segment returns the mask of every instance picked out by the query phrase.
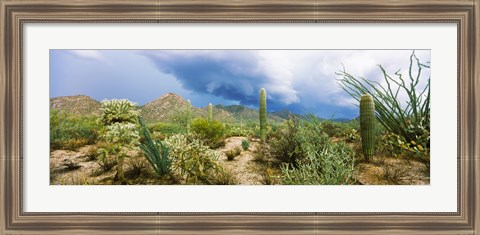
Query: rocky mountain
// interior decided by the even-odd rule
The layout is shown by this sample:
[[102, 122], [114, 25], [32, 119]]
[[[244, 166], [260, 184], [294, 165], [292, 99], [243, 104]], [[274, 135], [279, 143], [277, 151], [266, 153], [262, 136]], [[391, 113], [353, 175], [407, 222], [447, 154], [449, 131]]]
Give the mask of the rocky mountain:
[[66, 112], [71, 113], [78, 115], [99, 115], [100, 111], [101, 103], [93, 99], [88, 96], [82, 95], [76, 95], [74, 96], [67, 96], [52, 98], [50, 98], [50, 109], [62, 110]]
[[[146, 122], [150, 123], [155, 122], [163, 122], [174, 121], [183, 117], [187, 101], [180, 96], [172, 93], [168, 93], [142, 106], [139, 106], [140, 114]], [[50, 108], [60, 110], [79, 115], [100, 115], [101, 103], [85, 95], [78, 95], [76, 96], [69, 96], [50, 98]], [[219, 104], [213, 107], [213, 119], [222, 122], [247, 122], [252, 121], [256, 122], [259, 118], [259, 114], [257, 109], [252, 109], [242, 105], [233, 105], [227, 106]], [[268, 120], [279, 123], [284, 121], [292, 115], [302, 118], [304, 117], [300, 115], [294, 114], [287, 110], [268, 113]], [[192, 118], [199, 118], [197, 117], [207, 118], [208, 108], [207, 106], [199, 108], [192, 106]], [[336, 121], [346, 121], [344, 120], [333, 120]]]
[[167, 93], [156, 99], [140, 107], [140, 114], [146, 122], [151, 122], [166, 121], [171, 118], [177, 113], [185, 110], [184, 108], [187, 102], [181, 97], [175, 94], [171, 93]]

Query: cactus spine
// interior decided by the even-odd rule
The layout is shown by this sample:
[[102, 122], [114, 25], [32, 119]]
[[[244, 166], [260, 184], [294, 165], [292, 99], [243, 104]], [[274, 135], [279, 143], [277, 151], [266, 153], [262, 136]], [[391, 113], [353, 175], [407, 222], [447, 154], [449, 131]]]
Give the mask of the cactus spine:
[[187, 133], [190, 133], [190, 129], [191, 115], [191, 101], [189, 100], [187, 100], [186, 107], [186, 123]]
[[266, 107], [266, 91], [263, 87], [260, 91], [260, 105], [259, 109], [260, 129], [260, 137], [263, 143], [264, 141], [265, 143], [266, 137], [267, 120]]
[[213, 106], [210, 102], [208, 106], [208, 122], [211, 122], [213, 119]]
[[362, 142], [362, 147], [364, 156], [366, 161], [369, 161], [374, 154], [375, 150], [375, 112], [374, 103], [372, 98], [369, 94], [365, 94], [361, 96], [360, 103], [360, 127]]

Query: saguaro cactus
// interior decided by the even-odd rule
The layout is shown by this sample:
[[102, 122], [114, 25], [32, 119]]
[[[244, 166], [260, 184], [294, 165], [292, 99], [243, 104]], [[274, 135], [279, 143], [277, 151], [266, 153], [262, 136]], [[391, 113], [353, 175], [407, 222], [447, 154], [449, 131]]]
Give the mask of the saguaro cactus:
[[190, 133], [190, 129], [191, 115], [191, 101], [189, 100], [187, 100], [186, 107], [186, 123], [187, 133]]
[[260, 105], [259, 109], [260, 129], [260, 137], [263, 142], [265, 142], [266, 138], [267, 119], [266, 106], [266, 91], [263, 87], [260, 91]]
[[362, 147], [364, 156], [366, 161], [369, 161], [374, 154], [375, 148], [375, 110], [373, 101], [372, 97], [368, 94], [361, 95], [360, 104], [360, 129], [362, 141]]
[[208, 109], [208, 120], [210, 123], [213, 119], [213, 105], [210, 103], [209, 102]]

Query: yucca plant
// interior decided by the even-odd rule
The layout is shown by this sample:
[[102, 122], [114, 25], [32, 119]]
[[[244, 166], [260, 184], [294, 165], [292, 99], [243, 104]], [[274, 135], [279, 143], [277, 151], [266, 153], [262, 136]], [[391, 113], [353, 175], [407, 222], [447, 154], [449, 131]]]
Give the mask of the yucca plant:
[[159, 176], [163, 176], [169, 174], [171, 171], [172, 160], [169, 157], [170, 149], [161, 141], [156, 141], [152, 139], [150, 132], [148, 128], [145, 124], [142, 119], [139, 118], [139, 122], [141, 126], [140, 131], [141, 129], [141, 134], [144, 139], [143, 143], [140, 144], [140, 148], [143, 152], [147, 160]]

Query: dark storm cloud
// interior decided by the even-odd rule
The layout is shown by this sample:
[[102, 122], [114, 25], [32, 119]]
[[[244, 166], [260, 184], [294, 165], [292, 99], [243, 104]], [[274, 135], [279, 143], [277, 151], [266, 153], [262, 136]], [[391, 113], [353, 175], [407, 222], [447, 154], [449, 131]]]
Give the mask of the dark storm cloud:
[[[240, 104], [257, 106], [259, 101], [259, 91], [269, 79], [259, 68], [258, 59], [255, 53], [251, 52], [237, 52], [233, 51], [215, 54], [198, 52], [182, 51], [183, 53], [165, 51], [158, 52], [147, 52], [141, 53], [151, 60], [160, 71], [171, 74], [178, 79], [185, 89], [200, 93], [211, 95], [229, 100], [238, 101]], [[272, 107], [283, 106], [280, 102], [277, 102], [277, 96], [269, 93], [268, 100]]]

